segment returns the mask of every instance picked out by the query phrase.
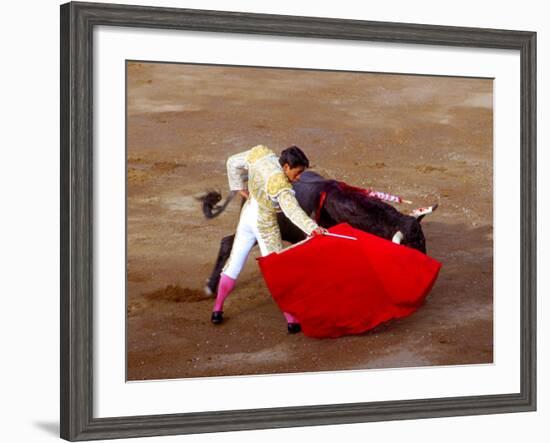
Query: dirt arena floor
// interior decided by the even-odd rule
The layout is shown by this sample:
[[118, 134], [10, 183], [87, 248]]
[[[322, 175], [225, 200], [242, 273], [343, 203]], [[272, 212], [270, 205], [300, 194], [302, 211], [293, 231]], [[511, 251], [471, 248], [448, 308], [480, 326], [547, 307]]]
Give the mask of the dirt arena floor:
[[[129, 62], [128, 67], [128, 179], [127, 356], [129, 380], [383, 368], [489, 363], [493, 361], [492, 80], [183, 65]], [[195, 197], [211, 188], [227, 193], [226, 157], [262, 143], [278, 151], [294, 143], [306, 152], [315, 171], [350, 184], [398, 194], [420, 206], [439, 202], [439, 209], [422, 221], [429, 254], [443, 263], [440, 276], [422, 308], [408, 318], [388, 323], [366, 334], [335, 339], [315, 339], [287, 333], [285, 320], [267, 291], [255, 260], [256, 247], [225, 306], [225, 323], [216, 327], [209, 321], [214, 299], [201, 291], [213, 265], [222, 236], [235, 232], [240, 206], [236, 200], [216, 219], [206, 220]], [[407, 211], [411, 206], [402, 205], [398, 208]]]

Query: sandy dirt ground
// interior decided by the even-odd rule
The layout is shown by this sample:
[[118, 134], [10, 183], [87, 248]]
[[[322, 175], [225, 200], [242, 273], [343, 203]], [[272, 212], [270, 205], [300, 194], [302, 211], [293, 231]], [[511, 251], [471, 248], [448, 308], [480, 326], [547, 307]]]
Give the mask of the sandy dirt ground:
[[[489, 363], [493, 361], [492, 96], [492, 80], [476, 79], [160, 64], [132, 62], [128, 64], [127, 189], [127, 359], [129, 380], [383, 368]], [[225, 161], [229, 155], [262, 143], [278, 151], [294, 143], [306, 152], [315, 171], [350, 184], [398, 194], [420, 206], [438, 201], [441, 207], [422, 222], [429, 254], [443, 263], [440, 276], [422, 308], [408, 318], [390, 322], [362, 335], [320, 340], [287, 333], [285, 320], [268, 293], [254, 258], [259, 253], [256, 247], [225, 306], [225, 323], [215, 327], [209, 320], [214, 300], [201, 292], [214, 262], [222, 236], [235, 232], [240, 206], [235, 200], [219, 218], [206, 221], [195, 198], [209, 188], [227, 192]]]

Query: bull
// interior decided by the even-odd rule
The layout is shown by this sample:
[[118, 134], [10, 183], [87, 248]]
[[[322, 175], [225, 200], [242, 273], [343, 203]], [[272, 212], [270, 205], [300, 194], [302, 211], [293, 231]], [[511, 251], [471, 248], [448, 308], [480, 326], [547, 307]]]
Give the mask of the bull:
[[[357, 188], [352, 187], [336, 180], [325, 178], [313, 171], [304, 171], [297, 182], [292, 183], [297, 201], [306, 213], [316, 218], [320, 226], [327, 228], [346, 222], [353, 227], [417, 250], [426, 254], [426, 243], [420, 222], [426, 214], [436, 209], [436, 204], [414, 215], [403, 214], [391, 205]], [[235, 237], [234, 233], [222, 239], [214, 268], [204, 287], [206, 294], [215, 294], [221, 272], [230, 255]], [[208, 218], [216, 217], [225, 209], [236, 193], [231, 192], [222, 205], [217, 204], [222, 200], [219, 192], [211, 191], [200, 198], [204, 215]], [[305, 240], [306, 235], [281, 212], [277, 216], [282, 239], [292, 244]]]

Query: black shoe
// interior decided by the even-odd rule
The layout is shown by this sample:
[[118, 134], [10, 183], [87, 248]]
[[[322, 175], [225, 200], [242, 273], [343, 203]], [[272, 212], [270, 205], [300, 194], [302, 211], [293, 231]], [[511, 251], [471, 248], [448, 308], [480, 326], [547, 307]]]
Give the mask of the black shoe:
[[211, 317], [211, 322], [214, 324], [221, 324], [223, 321], [223, 311], [213, 311]]
[[293, 334], [295, 334], [301, 332], [301, 325], [298, 323], [288, 323], [287, 325], [288, 333]]

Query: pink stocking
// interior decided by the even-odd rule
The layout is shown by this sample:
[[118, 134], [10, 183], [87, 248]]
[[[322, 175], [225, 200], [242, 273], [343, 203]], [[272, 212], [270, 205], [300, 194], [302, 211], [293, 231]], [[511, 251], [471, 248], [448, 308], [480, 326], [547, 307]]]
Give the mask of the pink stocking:
[[223, 311], [223, 305], [225, 300], [230, 293], [233, 289], [235, 285], [236, 280], [222, 273], [218, 287], [217, 295], [213, 311]]
[[299, 321], [294, 317], [290, 314], [285, 312], [283, 314], [288, 324], [289, 323], [299, 323]]

